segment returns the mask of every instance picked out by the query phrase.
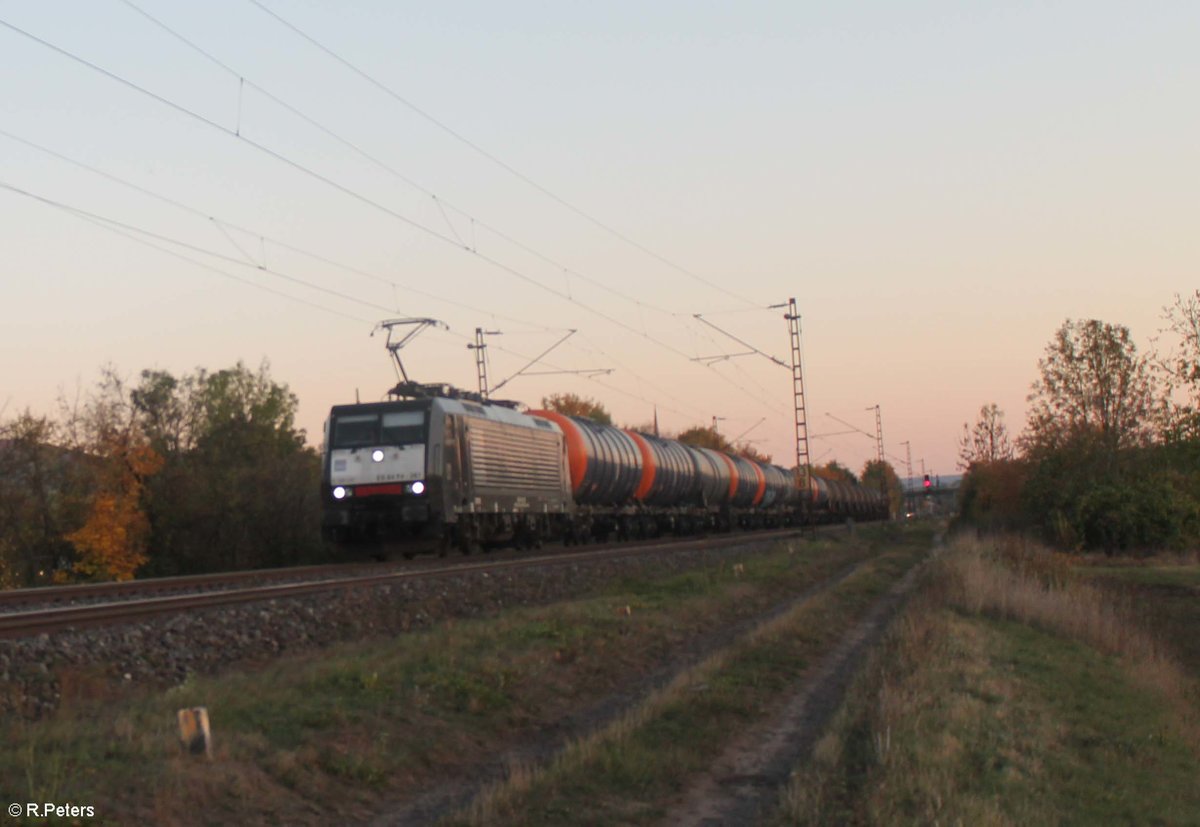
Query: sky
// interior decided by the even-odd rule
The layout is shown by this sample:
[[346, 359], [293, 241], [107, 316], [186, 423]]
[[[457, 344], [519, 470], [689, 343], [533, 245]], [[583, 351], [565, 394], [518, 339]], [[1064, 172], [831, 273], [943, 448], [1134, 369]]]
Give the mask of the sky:
[[1064, 319], [1095, 318], [1128, 326], [1142, 350], [1152, 347], [1174, 294], [1195, 291], [1200, 253], [1200, 5], [1193, 3], [708, 2], [508, 3], [273, 0], [0, 2], [0, 420], [87, 392], [107, 364], [133, 380], [148, 367], [177, 373], [263, 363], [299, 397], [298, 423], [317, 445], [330, 405], [381, 399], [397, 378], [376, 323], [401, 316], [439, 319], [401, 351], [411, 378], [475, 389], [474, 328], [486, 328], [490, 384], [497, 385], [572, 330], [577, 332], [496, 395], [537, 406], [544, 395], [569, 391], [601, 401], [624, 426], [657, 420], [668, 432], [712, 423], [790, 466], [794, 457], [791, 373], [755, 351], [789, 362], [788, 325], [777, 305], [795, 297], [801, 316], [810, 457], [859, 469], [875, 452], [875, 405], [880, 407], [885, 451], [902, 476], [909, 448], [915, 473], [954, 474], [960, 430], [987, 403], [998, 403], [1013, 434], [1021, 431], [1039, 356]]

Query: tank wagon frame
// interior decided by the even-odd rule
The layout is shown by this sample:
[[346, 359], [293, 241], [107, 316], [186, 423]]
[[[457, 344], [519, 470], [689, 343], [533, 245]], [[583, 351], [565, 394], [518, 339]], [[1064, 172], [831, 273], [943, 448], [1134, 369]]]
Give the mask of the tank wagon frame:
[[550, 411], [517, 412], [512, 405], [434, 394], [421, 398], [333, 407], [325, 429], [322, 483], [324, 537], [341, 545], [370, 545], [385, 554], [394, 549], [408, 556], [423, 552], [472, 551], [484, 546], [507, 544], [530, 547], [549, 539], [574, 543], [810, 524], [852, 518], [863, 520], [887, 518], [887, 506], [881, 495], [854, 484], [813, 478], [805, 491], [789, 469]]

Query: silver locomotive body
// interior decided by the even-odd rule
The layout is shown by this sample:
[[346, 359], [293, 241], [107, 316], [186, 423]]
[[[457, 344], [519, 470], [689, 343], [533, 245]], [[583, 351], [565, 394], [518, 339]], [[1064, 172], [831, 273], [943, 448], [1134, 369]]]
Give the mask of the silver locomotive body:
[[444, 551], [452, 546], [468, 551], [483, 543], [506, 542], [530, 546], [559, 533], [573, 509], [562, 433], [554, 423], [523, 415], [508, 407], [440, 397], [413, 400], [334, 406], [326, 425], [323, 477], [323, 535], [337, 543], [388, 546], [394, 544], [407, 555], [420, 551]]

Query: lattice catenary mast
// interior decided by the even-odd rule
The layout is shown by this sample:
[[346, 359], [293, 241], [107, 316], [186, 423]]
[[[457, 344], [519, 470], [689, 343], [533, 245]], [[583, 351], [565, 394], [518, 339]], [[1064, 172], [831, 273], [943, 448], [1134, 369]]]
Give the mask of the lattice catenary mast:
[[499, 335], [502, 331], [494, 330], [485, 331], [478, 326], [475, 330], [475, 343], [466, 345], [468, 349], [475, 351], [475, 356], [477, 372], [478, 391], [482, 400], [487, 401], [489, 396], [486, 350], [487, 346], [484, 340], [484, 336], [491, 335]]
[[800, 336], [800, 321], [795, 298], [790, 298], [788, 302], [788, 311], [784, 317], [788, 321], [791, 347], [791, 366], [793, 383], [796, 463], [797, 474], [803, 473], [803, 489], [807, 491], [811, 483], [811, 466], [808, 440]]

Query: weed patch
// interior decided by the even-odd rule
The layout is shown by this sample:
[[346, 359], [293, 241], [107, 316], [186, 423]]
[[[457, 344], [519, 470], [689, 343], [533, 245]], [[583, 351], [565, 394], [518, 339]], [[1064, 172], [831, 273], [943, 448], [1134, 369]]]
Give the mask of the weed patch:
[[1078, 577], [1078, 561], [1038, 558], [1039, 551], [1014, 543], [1009, 549], [966, 542], [951, 549], [851, 689], [834, 722], [805, 765], [798, 768], [782, 799], [776, 823], [955, 823], [992, 825], [1092, 823], [1194, 824], [1200, 809], [1200, 742], [1196, 737], [1197, 708], [1194, 678], [1169, 656], [1163, 640], [1137, 623], [1138, 605]]
[[845, 632], [847, 628], [926, 552], [928, 537], [872, 559], [840, 584], [768, 622], [694, 667], [607, 727], [572, 745], [545, 768], [524, 773], [518, 781], [497, 784], [451, 823], [486, 824], [552, 824], [567, 820], [587, 824], [646, 823], [662, 818], [669, 803], [690, 777], [707, 769], [713, 759], [733, 737], [777, 708], [816, 657], [829, 649]]
[[[113, 700], [90, 698], [85, 685], [51, 718], [37, 722], [6, 721], [0, 725], [0, 788], [12, 799], [105, 801], [104, 818], [119, 822], [263, 821], [299, 824], [366, 817], [389, 802], [403, 801], [449, 778], [460, 778], [493, 764], [496, 755], [540, 730], [551, 730], [626, 688], [643, 686], [649, 673], [711, 647], [709, 642], [872, 553], [866, 540], [783, 544], [769, 552], [737, 554], [736, 561], [678, 575], [602, 586], [580, 599], [441, 625], [431, 630], [280, 659], [247, 672], [190, 679], [183, 687]], [[616, 789], [652, 790], [672, 783], [647, 748], [595, 748], [624, 780]], [[206, 705], [214, 730], [214, 761], [200, 764], [180, 756], [173, 722], [176, 708]], [[667, 718], [655, 744], [671, 741], [679, 762], [714, 731]], [[730, 698], [749, 687], [772, 687], [770, 678], [745, 678], [738, 685], [694, 692], [711, 701], [714, 712], [731, 716], [740, 706]], [[518, 764], [508, 770], [513, 786], [533, 785], [533, 771]], [[605, 790], [584, 779], [580, 789]], [[750, 662], [747, 675], [764, 667]], [[613, 798], [613, 813], [626, 806]], [[553, 803], [541, 809], [552, 819]]]

